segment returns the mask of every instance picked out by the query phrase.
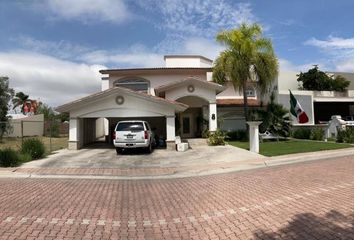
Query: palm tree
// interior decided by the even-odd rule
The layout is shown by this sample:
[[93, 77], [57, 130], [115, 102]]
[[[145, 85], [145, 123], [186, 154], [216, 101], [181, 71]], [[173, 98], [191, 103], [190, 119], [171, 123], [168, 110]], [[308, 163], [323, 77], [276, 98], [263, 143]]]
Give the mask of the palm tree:
[[12, 101], [13, 103], [13, 109], [17, 108], [17, 107], [21, 106], [21, 111], [24, 115], [24, 104], [31, 99], [29, 99], [29, 95], [27, 95], [22, 92], [19, 92], [15, 94], [15, 96]]
[[274, 52], [271, 40], [262, 36], [262, 28], [257, 24], [248, 25], [244, 23], [239, 28], [221, 32], [217, 34], [216, 40], [225, 45], [226, 49], [220, 53], [219, 57], [215, 61], [213, 71], [213, 81], [223, 85], [227, 81], [231, 81], [233, 84], [235, 89], [243, 92], [244, 106], [244, 113], [247, 122], [249, 116], [248, 111], [248, 106], [246, 90], [248, 86], [255, 84], [262, 95], [263, 94], [269, 92], [270, 88], [278, 73], [278, 62]]

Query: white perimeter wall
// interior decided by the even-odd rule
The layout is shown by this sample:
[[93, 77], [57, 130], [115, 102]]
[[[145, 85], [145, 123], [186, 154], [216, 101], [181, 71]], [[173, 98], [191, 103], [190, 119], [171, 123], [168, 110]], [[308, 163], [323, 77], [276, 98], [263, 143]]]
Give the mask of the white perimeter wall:
[[23, 118], [10, 120], [9, 122], [12, 128], [12, 132], [6, 136], [10, 137], [21, 137], [22, 135], [21, 120], [23, 123], [23, 136], [43, 136], [44, 132], [44, 117], [43, 113], [38, 115], [30, 116]]

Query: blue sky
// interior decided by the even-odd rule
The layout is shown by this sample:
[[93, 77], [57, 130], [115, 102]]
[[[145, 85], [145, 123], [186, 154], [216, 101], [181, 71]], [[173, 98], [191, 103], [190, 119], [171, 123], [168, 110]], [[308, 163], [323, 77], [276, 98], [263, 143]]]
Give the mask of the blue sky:
[[100, 89], [100, 80], [99, 69], [112, 68], [162, 66], [164, 54], [199, 54], [214, 59], [223, 48], [215, 42], [215, 36], [218, 31], [235, 27], [244, 22], [256, 22], [262, 25], [266, 36], [272, 39], [279, 61], [281, 71], [290, 70], [298, 71], [307, 69], [314, 64], [319, 64], [322, 69], [332, 71], [354, 71], [354, 33], [352, 29], [354, 3], [349, 0], [334, 1], [330, 0], [306, 0], [290, 1], [272, 0], [266, 1], [196, 0], [55, 0], [0, 0], [0, 75], [9, 76], [13, 87], [18, 91], [29, 93], [32, 98], [39, 98], [53, 106], [60, 104]]

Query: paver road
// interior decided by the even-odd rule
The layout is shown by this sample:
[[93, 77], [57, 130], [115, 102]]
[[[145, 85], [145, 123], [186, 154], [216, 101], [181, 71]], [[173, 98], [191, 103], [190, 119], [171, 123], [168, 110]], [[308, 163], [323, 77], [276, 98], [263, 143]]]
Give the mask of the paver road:
[[322, 161], [271, 168], [202, 177], [164, 180], [127, 180], [33, 179], [0, 179], [0, 239], [354, 239], [354, 158], [343, 158], [329, 161]]

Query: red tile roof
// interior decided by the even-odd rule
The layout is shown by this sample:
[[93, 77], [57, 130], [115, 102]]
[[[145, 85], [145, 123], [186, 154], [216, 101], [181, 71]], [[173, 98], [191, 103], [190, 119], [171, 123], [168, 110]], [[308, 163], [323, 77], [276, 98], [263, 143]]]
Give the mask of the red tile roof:
[[[228, 106], [243, 106], [244, 102], [243, 99], [217, 99], [217, 105]], [[260, 101], [259, 101], [255, 99], [248, 99], [248, 106], [259, 106], [261, 105]]]

